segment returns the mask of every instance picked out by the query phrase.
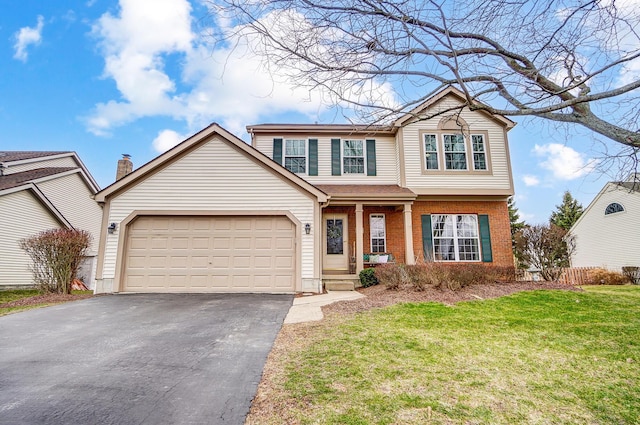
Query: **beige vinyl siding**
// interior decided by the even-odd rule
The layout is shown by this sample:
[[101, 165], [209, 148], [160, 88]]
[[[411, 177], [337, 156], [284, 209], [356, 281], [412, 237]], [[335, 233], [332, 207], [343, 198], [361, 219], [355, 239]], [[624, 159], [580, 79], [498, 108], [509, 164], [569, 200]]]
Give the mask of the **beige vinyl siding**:
[[11, 174], [40, 168], [57, 167], [77, 167], [80, 165], [70, 156], [65, 157], [53, 159], [42, 158], [37, 161], [13, 165], [10, 162], [5, 174]]
[[[284, 136], [278, 134], [268, 135], [260, 134], [255, 136], [255, 147], [269, 158], [273, 158], [273, 138], [292, 139], [318, 139], [318, 176], [299, 175], [304, 179], [313, 184], [399, 184], [396, 165], [397, 155], [396, 143], [394, 137], [352, 136], [346, 137], [308, 134], [304, 135]], [[366, 176], [366, 168], [364, 174], [343, 174], [339, 176], [333, 176], [331, 168], [331, 138], [363, 140], [372, 139], [376, 140], [376, 176]]]
[[[640, 266], [640, 232], [638, 223], [640, 223], [640, 193], [636, 192], [630, 193], [625, 189], [609, 184], [595, 201], [590, 205], [572, 231], [576, 238], [576, 249], [571, 262], [573, 267], [602, 267], [614, 270], [621, 271], [622, 266]], [[607, 215], [604, 214], [606, 207], [615, 201], [623, 206], [626, 211]]]
[[24, 190], [0, 196], [0, 250], [0, 285], [33, 285], [32, 275], [29, 269], [30, 259], [27, 254], [22, 251], [19, 245], [20, 240], [34, 235], [45, 230], [63, 227], [29, 190]]
[[[469, 126], [472, 134], [476, 131], [486, 131], [488, 135], [488, 142], [490, 154], [489, 161], [489, 166], [492, 171], [490, 175], [469, 171], [465, 173], [439, 172], [422, 173], [424, 159], [422, 156], [420, 132], [424, 130], [436, 131], [441, 117], [436, 117], [429, 120], [411, 123], [403, 127], [405, 168], [407, 187], [419, 194], [429, 194], [429, 189], [440, 188], [469, 190], [469, 194], [473, 194], [475, 189], [503, 190], [507, 191], [511, 189], [511, 184], [508, 153], [505, 137], [504, 127], [500, 125], [483, 113], [463, 110], [461, 116]], [[445, 98], [434, 106], [432, 110], [452, 108], [459, 103], [452, 98]], [[472, 155], [467, 149], [467, 156]], [[443, 155], [440, 150], [438, 155]]]
[[102, 216], [102, 208], [92, 199], [93, 193], [87, 186], [79, 173], [74, 173], [64, 176], [55, 178], [37, 183], [38, 187], [60, 212], [71, 224], [74, 228], [89, 231], [93, 237], [92, 243], [88, 255], [97, 255], [98, 246]]
[[[275, 175], [227, 144], [214, 137], [196, 149], [126, 191], [113, 197], [110, 203], [108, 222], [119, 223], [135, 210], [192, 211], [258, 211], [263, 212], [289, 210], [302, 224], [309, 223], [313, 226], [315, 201], [312, 197], [290, 183]], [[298, 270], [302, 269], [302, 278], [314, 278], [315, 250], [313, 234], [308, 235], [302, 234], [302, 259]], [[114, 234], [107, 235], [105, 253], [103, 277], [107, 279], [114, 278], [118, 238], [121, 233], [121, 229]]]

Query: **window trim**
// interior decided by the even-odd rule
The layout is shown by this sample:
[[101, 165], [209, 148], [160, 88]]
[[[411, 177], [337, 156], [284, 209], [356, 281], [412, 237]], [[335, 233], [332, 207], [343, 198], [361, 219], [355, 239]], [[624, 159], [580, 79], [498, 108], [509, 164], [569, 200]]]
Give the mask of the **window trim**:
[[[445, 175], [493, 175], [492, 167], [490, 147], [488, 131], [482, 130], [469, 132], [464, 130], [462, 132], [465, 142], [465, 153], [467, 166], [467, 170], [451, 169], [445, 169], [444, 146], [444, 135], [449, 134], [462, 134], [451, 130], [443, 130], [439, 129], [427, 130], [419, 130], [420, 159], [421, 175], [428, 175], [438, 174]], [[486, 169], [482, 170], [475, 169], [475, 165], [473, 159], [473, 153], [472, 136], [480, 135], [483, 139], [485, 151]], [[426, 162], [425, 135], [435, 135], [438, 159], [438, 169], [427, 169]]]
[[[489, 162], [487, 154], [487, 144], [486, 139], [484, 134], [476, 133], [478, 132], [469, 134], [469, 143], [471, 150], [470, 152], [471, 154], [469, 159], [472, 166], [472, 171], [486, 171], [488, 168]], [[485, 158], [485, 169], [477, 169], [475, 165], [475, 153], [482, 153]], [[483, 151], [482, 152], [474, 150], [473, 137], [476, 136], [482, 136]]]
[[[431, 255], [434, 262], [451, 263], [479, 263], [483, 262], [482, 247], [482, 239], [480, 233], [480, 226], [478, 214], [468, 214], [458, 213], [452, 214], [434, 213], [430, 215], [431, 225], [432, 250]], [[452, 237], [436, 237], [435, 233], [436, 229], [435, 223], [436, 221], [435, 216], [455, 217], [455, 222], [457, 225], [457, 216], [471, 216], [475, 217], [476, 229], [475, 227], [476, 237], [470, 237], [458, 236], [457, 232], [458, 230], [456, 225]], [[438, 259], [436, 256], [436, 241], [442, 239], [453, 239], [454, 243], [454, 260], [448, 260]], [[475, 239], [477, 248], [477, 259], [475, 260], [460, 259], [459, 244], [459, 239]]]
[[[359, 139], [353, 138], [351, 139], [340, 139], [340, 155], [341, 171], [341, 175], [347, 175], [360, 176], [360, 175], [367, 176], [367, 166], [366, 143], [366, 139]], [[345, 142], [348, 141], [358, 141], [362, 143], [362, 149], [363, 169], [362, 173], [357, 173], [345, 172], [345, 158], [361, 158], [358, 156], [345, 156], [344, 152]]]
[[[604, 217], [618, 214], [626, 212], [626, 210], [624, 206], [619, 202], [615, 202], [615, 201], [607, 204], [606, 208], [605, 206]], [[618, 205], [621, 209], [619, 210], [608, 212], [607, 211], [611, 205], [612, 206], [614, 205]]]
[[[309, 171], [309, 147], [308, 138], [302, 139], [304, 138], [291, 138], [287, 139], [282, 137], [283, 142], [282, 151], [282, 166], [286, 168], [288, 171], [292, 172], [297, 175], [303, 176], [307, 176]], [[303, 141], [304, 145], [305, 155], [304, 154], [305, 162], [305, 171], [302, 173], [297, 173], [290, 170], [286, 167], [286, 157], [294, 158], [293, 157], [297, 158], [301, 158], [301, 156], [294, 156], [286, 154], [286, 147], [288, 141]]]
[[[388, 248], [387, 244], [386, 235], [386, 215], [383, 213], [371, 213], [369, 216], [369, 239], [370, 245], [369, 245], [371, 253], [386, 253]], [[372, 230], [373, 226], [373, 221], [371, 220], [375, 217], [376, 218], [382, 218], [382, 221], [384, 234], [382, 238], [376, 236], [375, 239], [383, 239], [384, 251], [374, 251], [374, 247], [373, 240], [374, 238]]]

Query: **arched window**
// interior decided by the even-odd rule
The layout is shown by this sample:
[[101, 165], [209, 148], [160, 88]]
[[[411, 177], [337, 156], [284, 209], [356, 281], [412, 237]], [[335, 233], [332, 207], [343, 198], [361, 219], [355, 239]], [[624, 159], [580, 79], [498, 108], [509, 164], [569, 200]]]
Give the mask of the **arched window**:
[[607, 215], [624, 211], [624, 207], [620, 204], [615, 202], [608, 205], [605, 210], [605, 215]]

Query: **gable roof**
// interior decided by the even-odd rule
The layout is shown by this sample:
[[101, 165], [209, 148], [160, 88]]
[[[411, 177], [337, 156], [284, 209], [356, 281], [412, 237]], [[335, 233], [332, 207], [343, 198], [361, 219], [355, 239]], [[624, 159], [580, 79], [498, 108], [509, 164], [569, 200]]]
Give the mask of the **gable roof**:
[[257, 162], [262, 167], [284, 178], [317, 198], [319, 202], [326, 202], [328, 198], [327, 194], [275, 162], [262, 153], [223, 128], [216, 123], [212, 124], [188, 138], [176, 146], [153, 159], [119, 180], [108, 186], [96, 194], [95, 200], [99, 202], [105, 202], [106, 198], [140, 182], [166, 166], [175, 158], [197, 146], [205, 143], [212, 137], [217, 135], [221, 141], [237, 149], [243, 154]]
[[409, 189], [401, 187], [397, 185], [375, 185], [353, 184], [317, 184], [316, 187], [329, 194], [332, 200], [352, 200], [356, 199], [361, 200], [373, 199], [380, 200], [399, 200], [412, 201], [416, 199], [417, 195]]
[[0, 165], [9, 165], [9, 167], [17, 165], [32, 163], [36, 163], [42, 160], [49, 159], [49, 160], [67, 157], [71, 157], [82, 172], [80, 174], [87, 185], [94, 193], [99, 191], [100, 187], [77, 154], [72, 151], [0, 151]]
[[50, 167], [46, 168], [41, 168], [5, 175], [0, 175], [0, 192], [7, 189], [18, 187], [26, 183], [46, 177], [55, 175], [77, 169], [74, 167]]
[[[465, 103], [467, 102], [465, 94], [460, 90], [452, 86], [449, 86], [432, 96], [422, 103], [395, 121], [393, 126], [401, 127], [413, 120], [419, 119], [420, 113], [430, 108], [448, 96], [454, 97]], [[495, 115], [483, 110], [476, 111], [484, 114], [508, 129], [513, 128], [516, 124], [515, 122], [501, 115]], [[474, 101], [475, 104], [480, 105], [484, 105], [482, 102]]]
[[0, 162], [9, 162], [25, 160], [30, 159], [41, 158], [51, 156], [55, 156], [63, 154], [69, 154], [74, 152], [66, 151], [0, 151]]
[[603, 195], [609, 191], [623, 189], [623, 193], [636, 196], [640, 196], [640, 184], [629, 181], [622, 182], [622, 181], [607, 182], [585, 209], [581, 215], [578, 219], [569, 230], [568, 233], [572, 233], [576, 227], [580, 224], [583, 219], [594, 207], [597, 202]]

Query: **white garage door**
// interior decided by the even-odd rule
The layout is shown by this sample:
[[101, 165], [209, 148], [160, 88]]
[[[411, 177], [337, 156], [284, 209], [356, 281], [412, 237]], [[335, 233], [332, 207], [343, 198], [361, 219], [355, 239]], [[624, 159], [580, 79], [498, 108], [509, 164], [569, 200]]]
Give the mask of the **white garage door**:
[[126, 248], [123, 291], [128, 292], [289, 292], [295, 289], [295, 227], [287, 217], [259, 216], [142, 216], [129, 224]]

